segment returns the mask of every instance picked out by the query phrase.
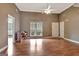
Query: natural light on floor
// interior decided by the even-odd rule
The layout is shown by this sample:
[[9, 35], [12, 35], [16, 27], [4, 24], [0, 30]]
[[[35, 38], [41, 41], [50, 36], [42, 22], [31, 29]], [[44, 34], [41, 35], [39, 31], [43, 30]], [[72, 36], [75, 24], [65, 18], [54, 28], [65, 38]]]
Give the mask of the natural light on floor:
[[36, 51], [40, 52], [38, 51], [42, 50], [42, 44], [43, 40], [41, 39], [30, 39], [30, 48], [31, 54], [35, 52]]
[[8, 56], [12, 56], [13, 52], [13, 39], [12, 38], [8, 38]]
[[[40, 52], [42, 49], [42, 44], [43, 40], [41, 39], [30, 39], [30, 54], [34, 54], [36, 52]], [[13, 39], [12, 38], [8, 38], [8, 56], [12, 56], [13, 52]]]

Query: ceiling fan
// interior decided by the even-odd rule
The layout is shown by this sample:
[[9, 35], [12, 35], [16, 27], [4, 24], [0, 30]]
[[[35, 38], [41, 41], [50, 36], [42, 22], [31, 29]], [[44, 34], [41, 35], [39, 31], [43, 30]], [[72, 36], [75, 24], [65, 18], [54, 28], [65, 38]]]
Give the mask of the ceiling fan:
[[51, 14], [53, 10], [52, 8], [51, 10], [51, 5], [48, 5], [46, 10], [45, 8], [42, 12], [43, 13], [47, 14]]

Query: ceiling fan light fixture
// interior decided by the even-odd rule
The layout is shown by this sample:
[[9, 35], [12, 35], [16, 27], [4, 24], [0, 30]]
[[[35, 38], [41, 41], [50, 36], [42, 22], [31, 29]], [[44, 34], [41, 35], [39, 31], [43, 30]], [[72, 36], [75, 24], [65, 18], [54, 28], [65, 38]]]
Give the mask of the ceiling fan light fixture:
[[46, 14], [51, 14], [52, 12], [51, 7], [52, 6], [48, 5], [47, 10], [46, 8], [43, 12]]
[[45, 10], [44, 13], [49, 14], [51, 13], [51, 10]]

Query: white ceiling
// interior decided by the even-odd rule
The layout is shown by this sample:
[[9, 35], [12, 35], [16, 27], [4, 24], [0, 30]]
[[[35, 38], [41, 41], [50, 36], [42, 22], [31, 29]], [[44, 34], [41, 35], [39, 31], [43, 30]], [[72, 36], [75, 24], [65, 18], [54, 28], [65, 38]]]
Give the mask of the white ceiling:
[[57, 14], [62, 12], [67, 9], [73, 5], [73, 3], [16, 3], [16, 5], [20, 10], [21, 11], [34, 12], [41, 12], [45, 9], [47, 9], [48, 5], [50, 5], [52, 10], [53, 10], [52, 13], [57, 13]]

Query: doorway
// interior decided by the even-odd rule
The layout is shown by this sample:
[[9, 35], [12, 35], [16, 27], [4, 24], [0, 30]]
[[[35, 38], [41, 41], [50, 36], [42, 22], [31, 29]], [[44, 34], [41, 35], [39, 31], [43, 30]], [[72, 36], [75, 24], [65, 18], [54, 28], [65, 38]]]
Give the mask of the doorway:
[[64, 38], [64, 21], [61, 21], [60, 24], [60, 37]]
[[57, 23], [59, 22], [53, 22], [52, 25], [52, 37], [56, 37], [60, 36], [60, 37], [64, 38], [64, 22], [63, 21], [61, 22]]
[[8, 55], [12, 55], [13, 50], [13, 46], [15, 35], [15, 18], [13, 16], [9, 15], [8, 16]]
[[59, 31], [59, 30], [58, 27], [59, 29], [58, 22], [53, 22], [52, 25], [52, 37], [58, 37]]

